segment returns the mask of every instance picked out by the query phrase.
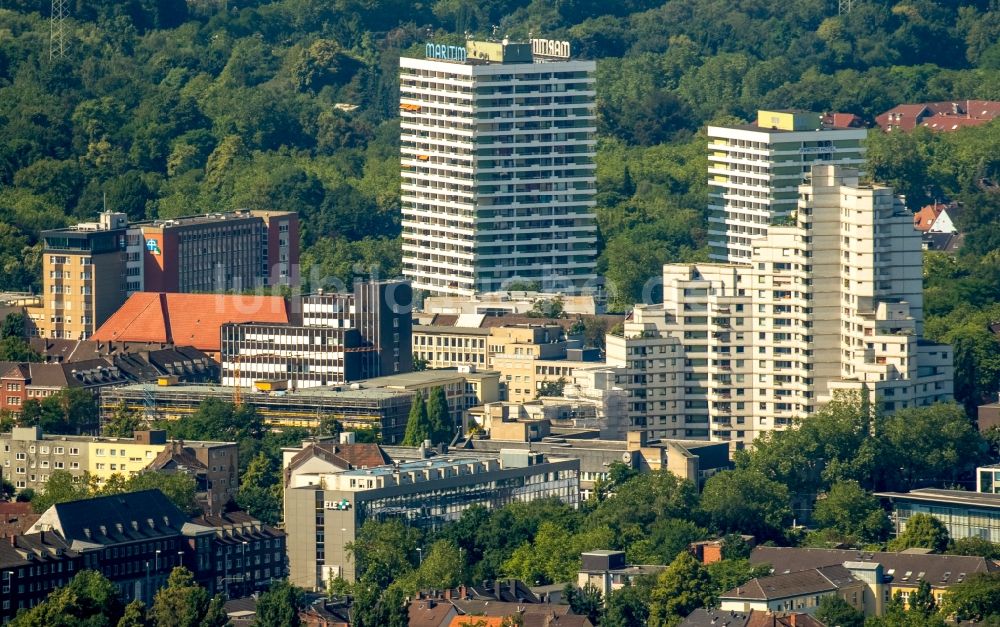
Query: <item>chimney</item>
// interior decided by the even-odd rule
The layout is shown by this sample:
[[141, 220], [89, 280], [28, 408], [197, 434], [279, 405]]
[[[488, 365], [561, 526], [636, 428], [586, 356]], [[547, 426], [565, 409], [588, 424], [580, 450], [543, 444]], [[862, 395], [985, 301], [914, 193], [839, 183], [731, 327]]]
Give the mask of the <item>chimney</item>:
[[494, 595], [497, 600], [501, 600], [501, 584], [498, 578], [494, 583]]

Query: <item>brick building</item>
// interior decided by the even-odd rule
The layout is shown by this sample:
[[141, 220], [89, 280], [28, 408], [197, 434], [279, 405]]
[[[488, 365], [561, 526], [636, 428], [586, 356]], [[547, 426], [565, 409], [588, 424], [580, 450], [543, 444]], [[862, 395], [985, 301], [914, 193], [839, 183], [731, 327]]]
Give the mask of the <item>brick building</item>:
[[198, 517], [193, 520], [194, 524], [215, 530], [211, 542], [212, 577], [206, 586], [211, 590], [224, 593], [229, 599], [247, 596], [267, 588], [273, 579], [284, 579], [288, 571], [285, 532], [266, 524], [241, 511], [235, 511], [219, 515]]

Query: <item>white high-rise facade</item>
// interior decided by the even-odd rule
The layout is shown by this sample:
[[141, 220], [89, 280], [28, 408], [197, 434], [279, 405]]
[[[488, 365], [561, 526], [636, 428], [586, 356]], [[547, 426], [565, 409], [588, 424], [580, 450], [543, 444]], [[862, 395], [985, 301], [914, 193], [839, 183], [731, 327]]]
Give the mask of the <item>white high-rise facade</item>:
[[786, 219], [796, 207], [799, 187], [814, 163], [860, 167], [865, 162], [863, 142], [868, 132], [863, 128], [838, 128], [827, 122], [817, 113], [760, 110], [755, 124], [736, 127], [708, 126], [707, 131], [709, 139], [709, 243], [711, 260], [717, 262], [748, 262], [754, 241], [766, 235], [770, 224]]
[[403, 274], [418, 288], [434, 294], [468, 295], [504, 289], [514, 281], [536, 283], [541, 289], [574, 292], [588, 289], [596, 280], [595, 163], [594, 62], [544, 56], [568, 56], [568, 45], [543, 46], [521, 43], [468, 41], [465, 47], [428, 45], [428, 57], [447, 57], [452, 60], [400, 58]]
[[772, 226], [765, 237], [755, 241], [748, 264], [671, 264], [664, 267], [664, 305], [636, 307], [621, 336], [607, 336], [608, 363], [624, 369], [621, 383], [629, 392], [629, 414], [633, 428], [643, 428], [655, 437], [707, 438], [741, 445], [770, 430], [787, 428], [797, 418], [806, 418], [839, 391], [858, 392], [886, 412], [952, 399], [953, 375], [951, 347], [922, 340], [922, 255], [920, 235], [913, 227], [912, 215], [888, 187], [859, 185], [857, 172], [830, 166], [814, 166], [810, 182], [799, 187], [798, 208], [788, 226]]

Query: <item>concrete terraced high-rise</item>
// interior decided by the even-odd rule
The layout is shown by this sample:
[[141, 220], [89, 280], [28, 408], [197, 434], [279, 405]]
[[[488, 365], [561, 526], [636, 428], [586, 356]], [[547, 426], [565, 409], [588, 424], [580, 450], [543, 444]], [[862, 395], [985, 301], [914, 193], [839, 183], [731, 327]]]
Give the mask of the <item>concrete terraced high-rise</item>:
[[919, 232], [913, 228], [913, 215], [888, 187], [860, 184], [857, 171], [831, 166], [813, 166], [810, 181], [798, 187], [798, 207], [791, 224], [771, 227], [767, 236], [755, 241], [749, 264], [684, 263], [664, 265], [664, 304], [636, 306], [621, 333], [607, 336], [608, 364], [620, 368], [621, 386], [627, 390], [630, 429], [647, 431], [651, 437], [678, 437], [730, 442], [737, 448], [772, 430], [789, 428], [796, 419], [805, 419], [841, 392], [858, 393], [885, 413], [952, 399], [953, 389], [953, 352], [951, 347], [923, 339], [922, 252]]
[[469, 41], [464, 47], [427, 44], [427, 59], [400, 58], [403, 274], [411, 280], [415, 289], [435, 294], [467, 295], [504, 289], [514, 281], [537, 283], [541, 289], [574, 292], [586, 290], [596, 282], [594, 61], [570, 60], [567, 43], [533, 39], [531, 43]]
[[756, 123], [742, 126], [708, 126], [709, 150], [709, 243], [711, 260], [717, 262], [748, 262], [751, 255], [753, 241], [766, 235], [771, 222], [784, 220], [795, 210], [798, 197], [798, 187], [814, 164], [838, 165], [863, 168], [865, 149], [862, 144], [867, 135], [866, 129], [836, 125], [845, 114], [824, 115], [809, 112], [760, 110]]

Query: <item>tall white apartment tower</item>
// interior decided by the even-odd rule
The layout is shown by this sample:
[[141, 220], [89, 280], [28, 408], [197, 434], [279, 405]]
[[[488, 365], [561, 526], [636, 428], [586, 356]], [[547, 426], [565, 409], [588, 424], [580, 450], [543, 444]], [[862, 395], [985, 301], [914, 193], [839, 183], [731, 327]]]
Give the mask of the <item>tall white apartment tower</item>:
[[501, 290], [514, 281], [537, 283], [541, 289], [577, 292], [592, 286], [596, 279], [594, 72], [595, 61], [570, 60], [568, 43], [534, 39], [529, 43], [469, 41], [463, 46], [426, 45], [426, 59], [400, 58], [403, 274], [411, 280], [414, 288], [437, 294], [465, 295]]
[[731, 127], [711, 126], [707, 127], [709, 158], [709, 243], [711, 260], [718, 262], [748, 262], [751, 254], [753, 241], [766, 235], [770, 224], [783, 221], [795, 210], [800, 186], [813, 164], [822, 164], [860, 167], [864, 162], [866, 129], [837, 126], [847, 114], [822, 115], [818, 113], [760, 110], [755, 124]]

